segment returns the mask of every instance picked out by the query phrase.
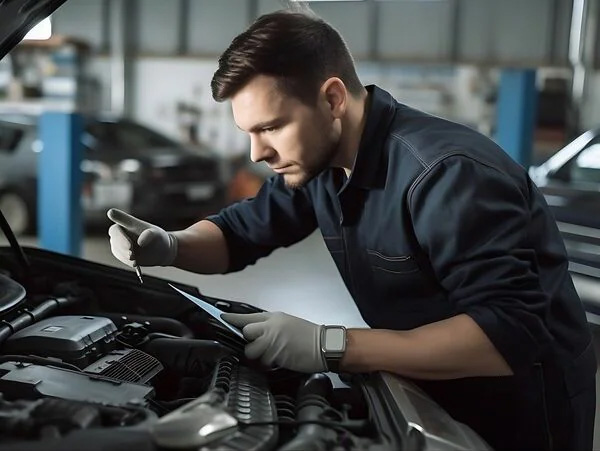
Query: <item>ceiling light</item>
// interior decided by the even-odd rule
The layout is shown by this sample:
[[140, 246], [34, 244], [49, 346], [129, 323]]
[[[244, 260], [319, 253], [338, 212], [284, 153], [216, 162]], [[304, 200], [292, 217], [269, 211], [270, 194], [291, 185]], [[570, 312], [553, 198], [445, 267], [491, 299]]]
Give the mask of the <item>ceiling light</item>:
[[35, 26], [28, 32], [24, 38], [26, 40], [46, 40], [50, 38], [52, 34], [52, 28], [50, 18], [45, 18]]

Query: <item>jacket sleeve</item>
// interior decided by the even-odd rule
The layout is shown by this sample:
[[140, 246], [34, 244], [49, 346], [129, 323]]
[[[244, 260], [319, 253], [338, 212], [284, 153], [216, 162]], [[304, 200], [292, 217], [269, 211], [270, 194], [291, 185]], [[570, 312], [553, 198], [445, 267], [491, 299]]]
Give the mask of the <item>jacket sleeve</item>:
[[205, 218], [218, 226], [225, 235], [229, 253], [229, 265], [228, 272], [238, 271], [264, 257], [268, 255], [277, 248], [291, 245], [303, 239], [316, 229], [317, 224], [311, 200], [305, 188], [291, 189], [286, 187], [282, 176], [274, 176], [264, 183], [256, 197], [233, 204], [223, 209], [218, 214]]
[[536, 251], [531, 235], [528, 192], [516, 179], [493, 167], [464, 156], [450, 156], [429, 169], [422, 178], [416, 181], [408, 198], [415, 234], [423, 250], [428, 254], [434, 271], [455, 309], [456, 314], [466, 313], [478, 324], [515, 372], [536, 362], [552, 339], [545, 320], [549, 311], [550, 299], [541, 288], [538, 276]]

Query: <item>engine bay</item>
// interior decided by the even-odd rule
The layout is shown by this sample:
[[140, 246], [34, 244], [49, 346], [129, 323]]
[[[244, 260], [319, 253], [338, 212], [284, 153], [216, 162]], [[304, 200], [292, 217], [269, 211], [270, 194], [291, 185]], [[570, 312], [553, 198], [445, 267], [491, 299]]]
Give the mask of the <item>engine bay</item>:
[[[335, 449], [397, 450], [406, 449], [486, 449], [486, 445], [471, 430], [453, 420], [418, 389], [396, 377], [380, 373], [355, 375], [302, 374], [280, 369], [265, 368], [243, 356], [244, 341], [168, 287], [167, 280], [146, 276], [144, 285], [138, 285], [132, 272], [40, 249], [0, 247], [0, 449], [64, 450], [69, 449], [128, 449], [145, 450], [178, 449], [276, 450]], [[249, 304], [204, 296], [207, 301], [224, 311], [249, 313], [261, 311]], [[175, 284], [184, 291], [201, 295], [195, 287]]]

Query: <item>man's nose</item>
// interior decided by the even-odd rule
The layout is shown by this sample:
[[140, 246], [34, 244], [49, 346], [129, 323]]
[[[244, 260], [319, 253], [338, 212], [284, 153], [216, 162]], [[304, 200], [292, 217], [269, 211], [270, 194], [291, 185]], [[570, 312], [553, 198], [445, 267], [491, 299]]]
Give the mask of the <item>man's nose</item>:
[[251, 137], [251, 144], [250, 157], [253, 162], [259, 162], [268, 159], [273, 153], [273, 149], [259, 137]]

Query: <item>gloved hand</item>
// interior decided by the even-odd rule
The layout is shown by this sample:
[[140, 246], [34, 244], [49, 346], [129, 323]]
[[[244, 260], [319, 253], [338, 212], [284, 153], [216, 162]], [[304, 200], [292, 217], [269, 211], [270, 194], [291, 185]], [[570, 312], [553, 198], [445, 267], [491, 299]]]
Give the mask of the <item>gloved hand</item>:
[[116, 258], [127, 265], [133, 267], [135, 262], [140, 266], [168, 266], [172, 264], [177, 254], [177, 241], [174, 235], [157, 226], [134, 217], [118, 209], [110, 209], [107, 213], [108, 217], [115, 223], [109, 229], [111, 251]]
[[250, 343], [246, 345], [245, 354], [248, 359], [259, 359], [264, 364], [270, 366], [276, 366], [296, 371], [309, 373], [327, 371], [327, 365], [321, 350], [321, 333], [322, 325], [318, 325], [303, 319], [280, 312], [264, 312], [260, 313], [245, 314], [223, 313], [221, 318], [233, 325], [242, 329], [244, 336]]

